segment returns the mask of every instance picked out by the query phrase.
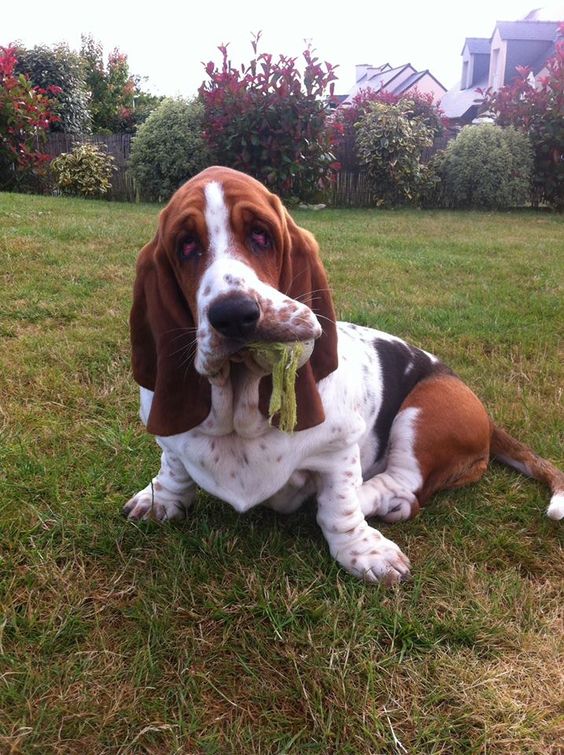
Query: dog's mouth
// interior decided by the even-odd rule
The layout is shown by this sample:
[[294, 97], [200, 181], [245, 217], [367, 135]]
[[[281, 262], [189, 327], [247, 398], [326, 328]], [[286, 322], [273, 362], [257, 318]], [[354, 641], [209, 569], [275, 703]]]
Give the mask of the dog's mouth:
[[231, 364], [244, 366], [253, 374], [259, 377], [272, 373], [274, 364], [277, 358], [276, 353], [271, 351], [270, 347], [285, 344], [290, 350], [297, 346], [298, 350], [296, 354], [298, 369], [305, 365], [312, 355], [315, 344], [316, 337], [299, 341], [292, 340], [277, 342], [270, 341], [246, 343], [235, 347], [234, 351], [225, 355], [223, 360], [216, 369], [206, 374], [210, 384], [221, 386], [225, 385], [230, 376]]

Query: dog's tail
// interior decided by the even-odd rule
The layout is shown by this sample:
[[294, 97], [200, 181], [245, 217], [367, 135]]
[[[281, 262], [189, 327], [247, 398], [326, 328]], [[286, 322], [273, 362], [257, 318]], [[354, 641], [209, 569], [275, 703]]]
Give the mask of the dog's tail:
[[558, 520], [564, 518], [564, 474], [550, 462], [540, 457], [524, 444], [514, 438], [492, 422], [490, 453], [491, 457], [515, 469], [524, 474], [547, 484], [552, 494], [547, 514], [551, 519]]

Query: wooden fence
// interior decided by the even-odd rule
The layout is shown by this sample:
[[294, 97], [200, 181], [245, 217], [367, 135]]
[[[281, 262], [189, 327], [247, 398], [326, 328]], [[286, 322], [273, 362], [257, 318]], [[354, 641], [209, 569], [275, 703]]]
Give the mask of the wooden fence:
[[[137, 201], [138, 195], [132, 175], [128, 170], [128, 164], [131, 148], [132, 134], [94, 135], [75, 136], [62, 133], [50, 133], [42, 150], [53, 157], [65, 152], [69, 152], [78, 144], [95, 144], [103, 147], [114, 159], [115, 170], [112, 177], [112, 186], [107, 198], [124, 201]], [[354, 141], [340, 145], [337, 157], [342, 166], [330, 191], [328, 200], [331, 205], [341, 207], [365, 207], [374, 205], [374, 197], [367, 177], [359, 168], [354, 147]], [[432, 147], [426, 149], [421, 159], [426, 163], [437, 150], [444, 148], [454, 134], [446, 133], [435, 141]]]
[[341, 170], [336, 174], [335, 179], [330, 190], [328, 201], [331, 206], [342, 207], [368, 207], [374, 205], [374, 200], [370, 182], [365, 174], [359, 171]]
[[53, 157], [65, 152], [70, 152], [76, 146], [80, 144], [92, 144], [103, 147], [107, 153], [113, 157], [115, 170], [112, 176], [112, 184], [110, 192], [105, 196], [110, 199], [125, 201], [136, 201], [136, 191], [133, 178], [127, 168], [131, 147], [132, 134], [92, 135], [74, 135], [55, 132], [49, 134], [46, 141], [41, 150]]

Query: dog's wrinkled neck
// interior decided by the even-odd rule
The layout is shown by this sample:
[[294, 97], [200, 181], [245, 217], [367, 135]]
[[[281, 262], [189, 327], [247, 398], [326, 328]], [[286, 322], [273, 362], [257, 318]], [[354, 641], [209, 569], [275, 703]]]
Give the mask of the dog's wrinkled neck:
[[268, 421], [259, 410], [259, 385], [262, 375], [249, 369], [243, 362], [228, 362], [226, 367], [227, 377], [221, 384], [212, 383], [211, 399], [212, 404], [209, 416], [203, 424], [203, 428], [207, 435], [221, 436], [234, 433], [244, 438], [256, 438], [268, 432], [270, 428]]

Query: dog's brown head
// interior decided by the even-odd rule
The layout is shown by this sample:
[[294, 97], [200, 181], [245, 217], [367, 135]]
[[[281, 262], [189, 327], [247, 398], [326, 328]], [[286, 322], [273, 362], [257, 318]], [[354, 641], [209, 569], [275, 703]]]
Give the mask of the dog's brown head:
[[[337, 368], [335, 315], [326, 278], [314, 237], [294, 223], [279, 199], [255, 179], [229, 168], [211, 167], [196, 176], [179, 189], [162, 212], [156, 237], [139, 254], [130, 322], [134, 376], [138, 384], [155, 392], [148, 424], [149, 431], [159, 435], [171, 435], [191, 429], [202, 422], [210, 412], [211, 384], [228, 379], [230, 360], [238, 360], [250, 341], [290, 342], [317, 339], [311, 358], [299, 371], [296, 385], [298, 405], [298, 431], [319, 424], [325, 418], [315, 383]], [[261, 411], [266, 415], [271, 386], [269, 375], [260, 381]]]

